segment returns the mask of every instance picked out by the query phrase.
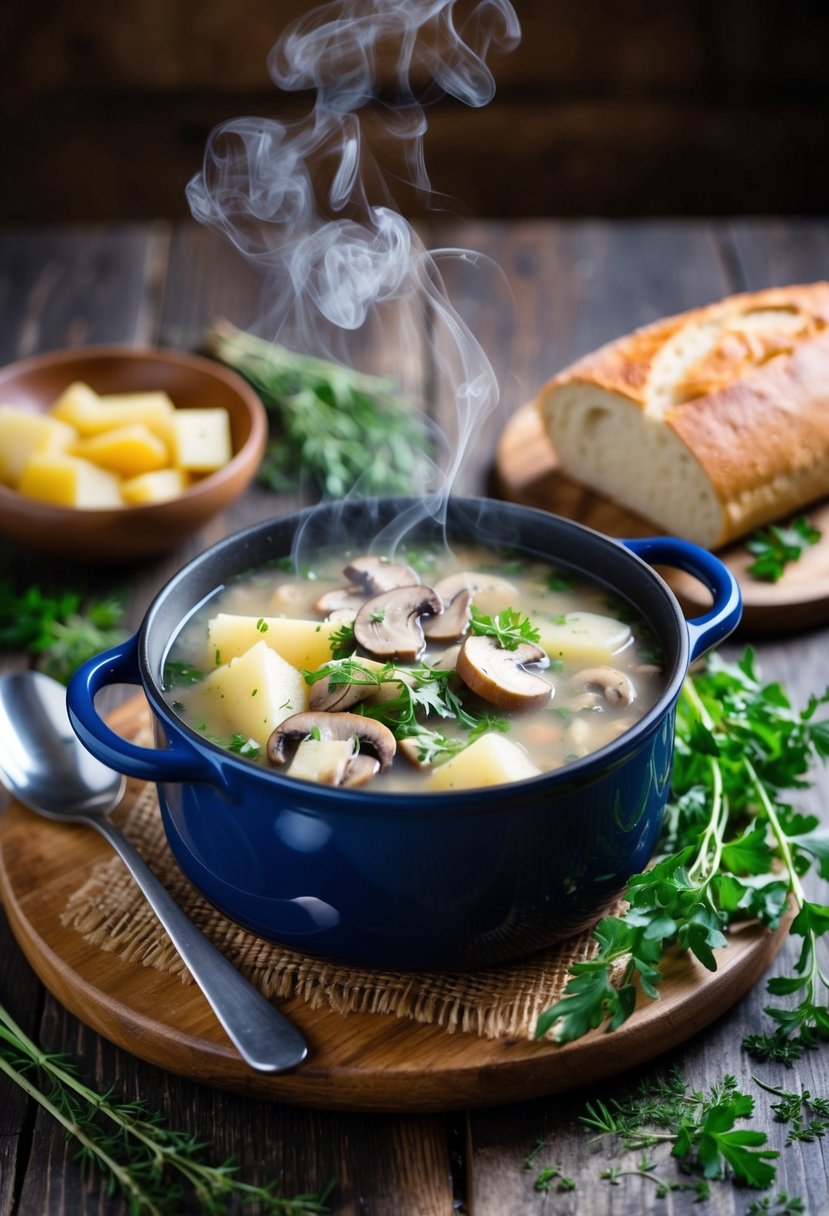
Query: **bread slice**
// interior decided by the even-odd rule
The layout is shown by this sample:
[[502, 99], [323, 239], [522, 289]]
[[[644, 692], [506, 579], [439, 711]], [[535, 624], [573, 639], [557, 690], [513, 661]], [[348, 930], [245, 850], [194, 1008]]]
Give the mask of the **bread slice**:
[[829, 493], [829, 282], [737, 294], [713, 305], [659, 321], [611, 343], [560, 373], [542, 388], [536, 403], [561, 465], [568, 474], [651, 521], [659, 529], [715, 549], [761, 525], [784, 516]]

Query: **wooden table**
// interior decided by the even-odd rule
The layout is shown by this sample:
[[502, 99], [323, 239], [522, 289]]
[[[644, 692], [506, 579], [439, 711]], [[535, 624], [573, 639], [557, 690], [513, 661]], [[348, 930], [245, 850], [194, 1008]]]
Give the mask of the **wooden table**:
[[[102, 1088], [114, 1084], [123, 1097], [142, 1096], [176, 1125], [212, 1139], [214, 1160], [235, 1155], [246, 1179], [278, 1178], [287, 1196], [336, 1180], [331, 1210], [350, 1216], [446, 1216], [459, 1210], [479, 1216], [531, 1216], [535, 1213], [630, 1214], [652, 1207], [661, 1212], [743, 1214], [756, 1193], [724, 1187], [710, 1205], [697, 1207], [688, 1193], [657, 1201], [652, 1182], [629, 1176], [616, 1188], [599, 1179], [607, 1154], [591, 1149], [576, 1120], [587, 1100], [623, 1089], [637, 1077], [569, 1095], [459, 1114], [382, 1116], [297, 1109], [243, 1099], [162, 1074], [99, 1038], [65, 1012], [33, 976], [0, 917], [0, 997], [44, 1047], [73, 1054], [85, 1076]], [[423, 232], [429, 245], [479, 249], [502, 268], [488, 278], [468, 261], [446, 269], [449, 289], [490, 355], [503, 385], [502, 405], [470, 439], [456, 487], [459, 492], [486, 492], [496, 440], [510, 417], [543, 379], [570, 360], [631, 327], [736, 290], [829, 277], [829, 223], [776, 221], [605, 223], [601, 222], [445, 223]], [[5, 361], [63, 345], [110, 342], [196, 347], [205, 326], [220, 313], [245, 326], [259, 310], [259, 283], [233, 250], [198, 228], [160, 224], [0, 232], [0, 356]], [[60, 1130], [11, 1084], [0, 1078], [0, 1216], [83, 1216], [92, 1212], [118, 1216], [127, 1210], [120, 1198], [107, 1198], [99, 1179], [85, 1183]], [[765, 994], [761, 984], [724, 1018], [658, 1063], [659, 1069], [680, 1062], [692, 1087], [705, 1087], [730, 1071], [748, 1088], [754, 1065], [740, 1049], [742, 1036], [762, 1023]], [[186, 559], [228, 531], [298, 503], [256, 490], [183, 548], [129, 571], [130, 624], [137, 624], [153, 594]], [[829, 629], [818, 628], [804, 635], [754, 640], [765, 675], [784, 680], [800, 701], [829, 684]], [[777, 1189], [802, 1196], [811, 1216], [829, 1212], [829, 1186], [822, 1142], [781, 1149], [786, 1135], [760, 1095], [755, 1125], [769, 1129], [772, 1145], [781, 1148]], [[829, 1095], [826, 1048], [809, 1054], [794, 1072], [762, 1065], [763, 1078]], [[548, 1143], [536, 1164], [556, 1166], [578, 1184], [572, 1193], [534, 1191], [535, 1172], [522, 1164], [540, 1137]], [[432, 385], [432, 356], [426, 346], [391, 364], [412, 390]], [[0, 548], [0, 575], [11, 570], [22, 580], [43, 577], [42, 561], [4, 542]], [[816, 789], [799, 800], [804, 809], [818, 811], [829, 795], [829, 773], [818, 773]], [[389, 367], [388, 351], [366, 348], [364, 366]], [[98, 590], [124, 584], [124, 574], [114, 571], [92, 579]], [[76, 586], [78, 571], [49, 562], [49, 574]], [[446, 426], [445, 403], [434, 393], [433, 410]], [[796, 948], [788, 943], [782, 957], [790, 967]], [[4, 655], [5, 667], [21, 661]]]

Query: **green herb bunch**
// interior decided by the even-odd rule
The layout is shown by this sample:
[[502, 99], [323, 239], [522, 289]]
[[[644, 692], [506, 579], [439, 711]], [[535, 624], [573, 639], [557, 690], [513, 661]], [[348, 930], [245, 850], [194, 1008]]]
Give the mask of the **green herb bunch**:
[[233, 1201], [259, 1204], [258, 1210], [271, 1216], [312, 1216], [329, 1211], [325, 1203], [334, 1185], [329, 1185], [318, 1193], [285, 1198], [278, 1194], [275, 1183], [257, 1187], [236, 1178], [237, 1168], [232, 1159], [213, 1166], [204, 1160], [205, 1143], [189, 1133], [169, 1129], [160, 1114], [149, 1112], [143, 1102], [118, 1102], [111, 1091], [100, 1094], [84, 1083], [64, 1056], [41, 1051], [0, 1004], [0, 1070], [55, 1119], [79, 1146], [78, 1158], [84, 1168], [99, 1170], [106, 1179], [109, 1196], [120, 1192], [128, 1202], [131, 1216], [175, 1216], [184, 1211], [221, 1216]]
[[829, 908], [807, 899], [801, 878], [816, 861], [822, 877], [829, 877], [829, 831], [814, 817], [798, 813], [783, 796], [808, 786], [811, 765], [829, 756], [829, 721], [816, 719], [817, 709], [829, 701], [829, 689], [798, 712], [780, 683], [761, 683], [750, 648], [735, 665], [712, 655], [706, 671], [687, 679], [678, 706], [673, 785], [660, 857], [649, 870], [629, 880], [625, 894], [629, 906], [625, 915], [601, 919], [594, 932], [598, 948], [592, 959], [573, 965], [563, 997], [539, 1017], [536, 1036], [552, 1032], [557, 1041], [570, 1041], [601, 1025], [614, 1030], [633, 1013], [639, 990], [652, 999], [658, 997], [660, 957], [673, 945], [690, 952], [709, 970], [716, 970], [715, 948], [727, 945], [726, 930], [736, 920], [755, 919], [775, 929], [791, 903], [795, 906], [790, 931], [804, 943], [792, 974], [768, 981], [771, 995], [798, 998], [793, 1006], [774, 1004], [765, 1009], [776, 1025], [772, 1034], [752, 1036], [745, 1045], [758, 1055], [790, 1062], [819, 1037], [829, 1036], [828, 979], [818, 964], [817, 941], [829, 928]]
[[422, 485], [430, 473], [432, 447], [424, 415], [396, 394], [390, 382], [323, 359], [298, 354], [240, 330], [222, 320], [207, 334], [207, 352], [242, 374], [253, 385], [282, 431], [268, 445], [259, 475], [261, 481], [277, 492], [296, 488], [302, 475], [329, 498], [340, 498], [356, 488], [362, 495], [408, 493]]
[[74, 670], [90, 657], [118, 643], [124, 636], [122, 628], [124, 608], [120, 598], [87, 599], [78, 591], [64, 591], [53, 594], [34, 584], [18, 592], [10, 578], [0, 581], [0, 648], [28, 654], [36, 658], [38, 668], [66, 684]]

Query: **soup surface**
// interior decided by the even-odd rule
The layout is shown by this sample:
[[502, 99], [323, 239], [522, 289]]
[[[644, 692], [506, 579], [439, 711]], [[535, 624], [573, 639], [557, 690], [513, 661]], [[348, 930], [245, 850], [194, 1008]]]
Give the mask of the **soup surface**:
[[448, 552], [421, 546], [398, 551], [393, 560], [356, 552], [321, 555], [299, 573], [270, 566], [225, 585], [188, 620], [171, 646], [164, 672], [166, 697], [179, 716], [200, 734], [250, 760], [299, 779], [387, 791], [437, 792], [520, 781], [559, 767], [600, 748], [634, 725], [658, 699], [664, 687], [661, 658], [650, 630], [625, 601], [570, 570], [473, 546]]

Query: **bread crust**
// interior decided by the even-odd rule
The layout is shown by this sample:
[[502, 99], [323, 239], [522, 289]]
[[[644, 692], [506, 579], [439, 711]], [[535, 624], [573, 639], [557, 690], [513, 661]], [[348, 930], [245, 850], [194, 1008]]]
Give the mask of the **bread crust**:
[[[829, 282], [820, 282], [735, 295], [706, 307], [660, 320], [604, 346], [555, 376], [541, 391], [537, 402], [555, 447], [557, 426], [557, 395], [564, 386], [583, 385], [601, 392], [606, 408], [638, 406], [643, 421], [642, 442], [662, 426], [670, 429], [700, 468], [720, 506], [720, 531], [703, 542], [717, 548], [762, 524], [777, 519], [829, 493]], [[642, 496], [632, 484], [629, 497], [617, 484], [614, 495], [627, 506], [642, 513]], [[590, 478], [589, 458], [581, 461], [576, 475], [601, 492], [604, 487]], [[646, 513], [659, 525], [652, 509]], [[567, 471], [566, 457], [558, 452]]]

